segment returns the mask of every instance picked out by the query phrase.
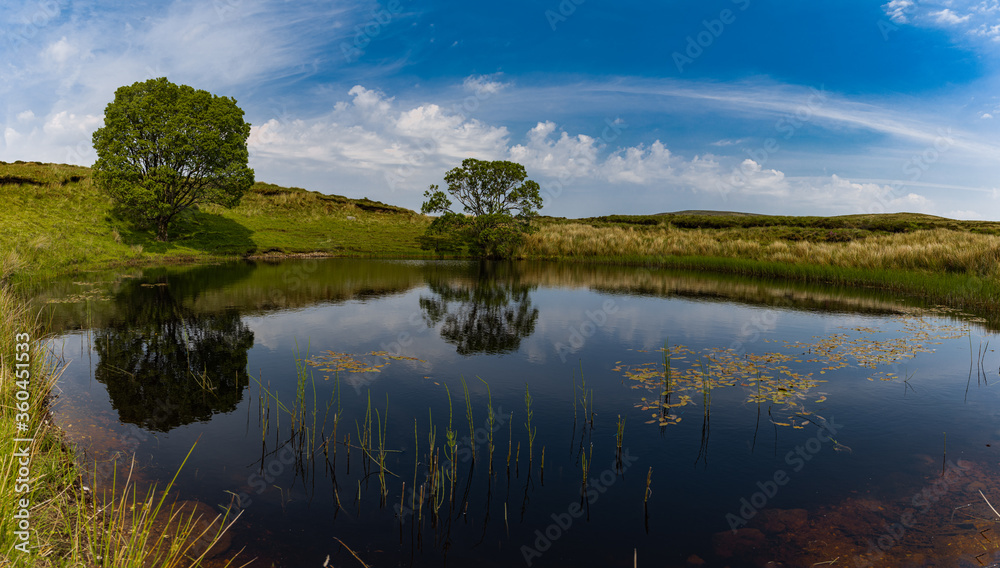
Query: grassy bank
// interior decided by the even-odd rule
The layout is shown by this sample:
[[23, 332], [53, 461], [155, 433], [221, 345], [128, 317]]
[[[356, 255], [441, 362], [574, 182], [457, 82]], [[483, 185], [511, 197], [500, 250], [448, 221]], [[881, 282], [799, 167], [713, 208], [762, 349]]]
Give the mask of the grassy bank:
[[52, 504], [62, 490], [71, 487], [75, 474], [70, 458], [62, 450], [58, 435], [46, 419], [46, 407], [54, 381], [54, 374], [46, 366], [44, 353], [38, 343], [38, 329], [23, 304], [4, 288], [0, 287], [0, 566], [6, 561], [16, 566], [34, 566], [31, 560], [42, 552], [49, 553], [57, 547]]
[[[846, 218], [785, 218], [785, 225], [766, 219], [756, 225], [749, 217], [704, 217], [700, 226], [697, 218], [687, 217], [682, 221], [693, 228], [678, 228], [670, 222], [640, 223], [622, 217], [597, 219], [586, 222], [550, 221], [529, 237], [523, 252], [527, 258], [651, 265], [755, 276], [878, 288], [927, 298], [957, 307], [992, 310], [1000, 298], [1000, 223], [962, 222], [924, 216], [906, 214], [882, 216], [850, 216]], [[636, 218], [657, 220], [657, 215]]]
[[426, 256], [416, 242], [431, 219], [409, 210], [364, 199], [355, 199], [257, 182], [235, 209], [208, 205], [181, 217], [168, 243], [157, 242], [150, 231], [138, 231], [112, 215], [112, 204], [93, 184], [90, 169], [85, 167], [24, 162], [0, 165], [0, 232], [0, 251], [11, 273], [54, 274], [111, 265], [163, 263], [274, 254], [302, 254], [315, 253], [334, 256]]
[[19, 298], [0, 285], [0, 566], [27, 567], [146, 568], [150, 566], [185, 568], [199, 567], [227, 526], [228, 519], [208, 519], [175, 504], [170, 491], [173, 481], [165, 487], [141, 489], [131, 482], [126, 462], [107, 484], [91, 489], [82, 483], [85, 474], [74, 461], [73, 452], [62, 443], [61, 434], [48, 418], [48, 407], [58, 374], [43, 347], [41, 327]]
[[[531, 259], [648, 265], [879, 288], [919, 296], [959, 307], [990, 309], [1000, 296], [1000, 222], [960, 221], [925, 215], [906, 214], [799, 217], [689, 212], [657, 215], [612, 215], [578, 220], [544, 217], [539, 220], [540, 231], [530, 236], [521, 257]], [[25, 276], [42, 276], [117, 265], [142, 265], [253, 256], [306, 254], [365, 257], [430, 257], [417, 243], [431, 219], [412, 211], [371, 201], [257, 182], [236, 209], [206, 206], [181, 218], [167, 243], [157, 242], [150, 231], [137, 230], [113, 216], [111, 202], [93, 186], [90, 168], [36, 163], [0, 164], [0, 225], [0, 281]]]

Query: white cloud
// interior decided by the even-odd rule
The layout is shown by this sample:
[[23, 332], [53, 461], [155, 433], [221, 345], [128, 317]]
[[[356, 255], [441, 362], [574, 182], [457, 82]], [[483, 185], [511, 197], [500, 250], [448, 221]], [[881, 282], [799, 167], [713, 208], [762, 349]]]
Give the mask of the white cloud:
[[490, 75], [469, 76], [463, 82], [463, 87], [468, 91], [480, 96], [488, 96], [497, 94], [502, 90], [510, 85], [510, 83], [505, 83], [500, 80], [502, 73], [498, 73]]
[[936, 12], [931, 12], [929, 15], [935, 19], [937, 23], [951, 25], [957, 25], [968, 21], [972, 17], [970, 13], [963, 16], [959, 16], [951, 10], [947, 8]]
[[882, 6], [883, 9], [893, 22], [902, 24], [908, 22], [907, 13], [913, 7], [914, 3], [910, 0], [891, 0], [890, 2]]
[[424, 104], [404, 109], [392, 98], [359, 85], [348, 91], [353, 100], [336, 102], [331, 112], [313, 119], [282, 121], [273, 119], [261, 125], [252, 127], [249, 143], [252, 160], [266, 168], [283, 164], [304, 164], [310, 167], [338, 171], [350, 171], [386, 182], [391, 179], [392, 188], [412, 189], [426, 186], [427, 181], [439, 178], [443, 169], [471, 156], [483, 159], [499, 159], [506, 154], [508, 133], [505, 127], [492, 126], [434, 104]]
[[984, 220], [985, 218], [981, 212], [969, 210], [952, 210], [945, 214], [944, 216], [951, 219], [968, 220]]
[[543, 175], [555, 178], [569, 178], [593, 176], [596, 172], [598, 154], [600, 147], [596, 139], [586, 135], [571, 136], [563, 130], [555, 140], [551, 136], [557, 129], [556, 123], [548, 121], [539, 123], [527, 133], [527, 143], [513, 146], [509, 151], [510, 159], [522, 164], [531, 171], [536, 171]]
[[19, 122], [30, 122], [35, 118], [35, 114], [32, 110], [28, 109], [17, 114], [16, 117]]
[[70, 58], [78, 53], [78, 49], [68, 41], [65, 35], [61, 39], [49, 45], [44, 52], [44, 56], [56, 63], [60, 67], [64, 66]]
[[86, 115], [80, 116], [67, 111], [61, 111], [48, 117], [42, 129], [48, 139], [57, 143], [69, 144], [77, 140], [82, 136], [88, 135], [101, 126], [103, 122], [103, 116]]
[[893, 0], [881, 7], [894, 23], [909, 24], [946, 29], [963, 37], [973, 39], [984, 39], [993, 42], [1000, 42], [1000, 0], [929, 0], [917, 2], [910, 0]]

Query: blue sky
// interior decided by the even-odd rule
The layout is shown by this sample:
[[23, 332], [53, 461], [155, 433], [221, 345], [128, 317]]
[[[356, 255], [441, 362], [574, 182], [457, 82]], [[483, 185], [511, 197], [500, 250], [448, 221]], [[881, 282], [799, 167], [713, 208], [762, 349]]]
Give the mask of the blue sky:
[[89, 141], [117, 87], [159, 76], [237, 99], [251, 125], [251, 163], [259, 180], [419, 208], [423, 191], [466, 158], [517, 160], [542, 187], [546, 215], [573, 216], [703, 209], [825, 215], [911, 210], [958, 218], [1000, 218], [1000, 0], [769, 2], [761, 0], [646, 2], [589, 0], [511, 1], [500, 3], [414, 2], [323, 2], [304, 0], [42, 1], [4, 3], [0, 10], [0, 160], [36, 160], [91, 165], [96, 158]]

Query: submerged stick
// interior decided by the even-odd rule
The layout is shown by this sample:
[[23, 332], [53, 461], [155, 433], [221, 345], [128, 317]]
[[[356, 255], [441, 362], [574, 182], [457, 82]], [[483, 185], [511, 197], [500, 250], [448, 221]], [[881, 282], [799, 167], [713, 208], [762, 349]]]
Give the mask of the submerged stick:
[[979, 492], [987, 504], [996, 515], [997, 515], [998, 519], [1000, 519], [1000, 512], [997, 512], [997, 511], [990, 503], [981, 490], [979, 490]]
[[349, 547], [340, 539], [337, 537], [332, 537], [336, 540], [350, 552], [352, 556], [360, 562], [364, 568], [369, 568], [369, 566]]

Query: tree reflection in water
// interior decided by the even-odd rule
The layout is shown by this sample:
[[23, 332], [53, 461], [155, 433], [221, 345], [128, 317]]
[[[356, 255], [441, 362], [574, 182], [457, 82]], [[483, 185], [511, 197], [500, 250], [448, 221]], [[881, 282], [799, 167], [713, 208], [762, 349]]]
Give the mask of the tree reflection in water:
[[247, 354], [254, 342], [254, 334], [243, 322], [237, 309], [227, 309], [217, 313], [201, 314], [185, 306], [175, 289], [173, 280], [162, 277], [159, 282], [129, 283], [116, 300], [122, 302], [118, 316], [95, 334], [95, 348], [99, 358], [94, 377], [105, 384], [113, 407], [118, 411], [120, 420], [150, 430], [165, 432], [188, 423], [210, 419], [213, 414], [235, 410], [249, 379], [247, 372]]
[[539, 311], [533, 305], [529, 294], [536, 286], [522, 283], [518, 271], [510, 264], [482, 263], [473, 268], [472, 274], [465, 278], [443, 275], [428, 275], [427, 283], [434, 297], [421, 296], [419, 301], [425, 321], [430, 328], [441, 323], [440, 334], [444, 340], [456, 346], [458, 353], [464, 355], [479, 353], [490, 354], [512, 353], [518, 350], [522, 339], [533, 334]]

